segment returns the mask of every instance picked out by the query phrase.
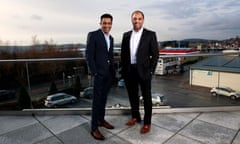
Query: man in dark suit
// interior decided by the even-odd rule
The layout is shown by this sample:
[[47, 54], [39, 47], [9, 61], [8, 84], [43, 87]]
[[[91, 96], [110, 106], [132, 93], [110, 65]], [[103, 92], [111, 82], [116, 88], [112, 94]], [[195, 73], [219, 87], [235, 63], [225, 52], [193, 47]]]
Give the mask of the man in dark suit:
[[141, 118], [139, 110], [139, 84], [141, 89], [144, 102], [144, 112], [145, 110], [144, 119], [144, 124], [140, 131], [142, 133], [146, 133], [150, 131], [151, 127], [152, 108], [151, 89], [151, 80], [155, 70], [157, 64], [158, 58], [158, 45], [156, 36], [155, 32], [143, 28], [144, 16], [143, 12], [139, 11], [134, 11], [131, 17], [133, 26], [133, 30], [127, 32], [123, 34], [121, 50], [122, 77], [124, 78], [126, 85], [127, 90], [129, 97], [131, 107], [132, 117], [125, 125], [132, 126], [137, 122], [141, 122]]
[[93, 95], [92, 112], [91, 131], [91, 135], [96, 139], [100, 140], [104, 140], [105, 138], [101, 133], [97, 127], [102, 126], [108, 129], [113, 129], [114, 127], [104, 119], [105, 113], [105, 109], [107, 98], [107, 96], [111, 87], [112, 81], [115, 71], [114, 72], [113, 51], [113, 38], [109, 33], [111, 29], [113, 17], [109, 14], [103, 14], [101, 17], [100, 22], [100, 26], [101, 28], [88, 34], [87, 41], [86, 55], [89, 68], [94, 80], [94, 86], [93, 84], [94, 90]]

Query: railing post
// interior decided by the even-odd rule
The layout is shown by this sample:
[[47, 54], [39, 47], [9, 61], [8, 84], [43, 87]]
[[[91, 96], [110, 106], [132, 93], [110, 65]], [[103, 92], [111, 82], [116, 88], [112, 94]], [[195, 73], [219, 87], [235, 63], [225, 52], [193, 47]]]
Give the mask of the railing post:
[[25, 62], [26, 70], [27, 74], [27, 78], [28, 88], [29, 95], [31, 96], [31, 89], [30, 82], [29, 73], [28, 66], [28, 62]]

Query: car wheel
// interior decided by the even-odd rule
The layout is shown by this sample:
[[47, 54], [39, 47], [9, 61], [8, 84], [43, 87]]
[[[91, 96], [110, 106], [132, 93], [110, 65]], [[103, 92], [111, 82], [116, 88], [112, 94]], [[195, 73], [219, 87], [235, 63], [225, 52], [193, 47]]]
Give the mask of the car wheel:
[[159, 107], [161, 105], [159, 103], [155, 103], [157, 104], [155, 105]]
[[210, 93], [213, 95], [211, 96], [217, 96], [217, 93], [215, 92]]
[[230, 96], [232, 100], [236, 100], [236, 96], [232, 95], [233, 96]]

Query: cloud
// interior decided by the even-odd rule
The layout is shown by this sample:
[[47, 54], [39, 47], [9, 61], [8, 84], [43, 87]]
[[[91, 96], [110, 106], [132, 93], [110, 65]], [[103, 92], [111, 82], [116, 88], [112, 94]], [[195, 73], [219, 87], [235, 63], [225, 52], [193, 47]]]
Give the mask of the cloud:
[[148, 5], [142, 7], [143, 9], [147, 9], [148, 11], [152, 11], [152, 13], [156, 15], [156, 14], [160, 15], [158, 16], [165, 19], [182, 19], [196, 16], [200, 11], [200, 9], [196, 6], [198, 5], [195, 1], [183, 0], [176, 0], [176, 1], [171, 0], [169, 1], [156, 1]]
[[32, 14], [30, 18], [33, 20], [36, 20], [41, 21], [43, 18], [41, 16], [34, 14], [33, 15]]
[[117, 1], [107, 0], [103, 1], [95, 0], [82, 1], [76, 0], [71, 0], [71, 3], [67, 0], [41, 0], [43, 1], [35, 0], [10, 0], [2, 0], [0, 12], [5, 14], [0, 16], [1, 22], [0, 35], [3, 39], [12, 40], [30, 39], [32, 35], [38, 35], [41, 40], [52, 38], [55, 41], [59, 43], [72, 42], [85, 42], [87, 33], [95, 29], [99, 28], [99, 16], [103, 13], [107, 12], [112, 14], [114, 18], [111, 34], [114, 36], [115, 42], [121, 42], [122, 37], [122, 33], [132, 28], [131, 21], [131, 12], [137, 9], [142, 10], [146, 17], [144, 24], [149, 29], [156, 31], [159, 40], [179, 39], [195, 37], [196, 38], [204, 38], [223, 39], [230, 36], [235, 36], [240, 34], [240, 23], [239, 19], [240, 11], [240, 0], [150, 0], [146, 1], [140, 0], [127, 0]]

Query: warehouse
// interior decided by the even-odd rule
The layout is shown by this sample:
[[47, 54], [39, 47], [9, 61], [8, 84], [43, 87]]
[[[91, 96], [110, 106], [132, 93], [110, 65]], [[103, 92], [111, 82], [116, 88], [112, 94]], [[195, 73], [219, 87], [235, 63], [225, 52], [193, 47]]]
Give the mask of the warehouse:
[[232, 88], [232, 89], [240, 91], [240, 57], [238, 56], [217, 56], [215, 57], [211, 57], [201, 61], [195, 64], [190, 67], [190, 76], [189, 81], [190, 85], [194, 85], [208, 87], [213, 87], [218, 86], [222, 87], [224, 86]]

